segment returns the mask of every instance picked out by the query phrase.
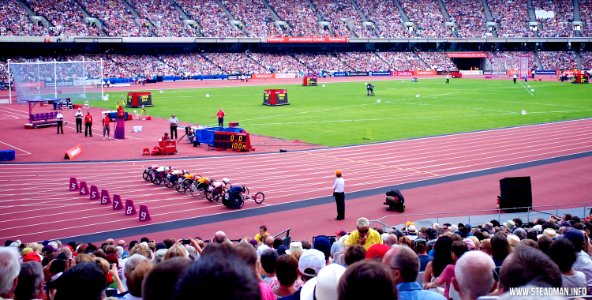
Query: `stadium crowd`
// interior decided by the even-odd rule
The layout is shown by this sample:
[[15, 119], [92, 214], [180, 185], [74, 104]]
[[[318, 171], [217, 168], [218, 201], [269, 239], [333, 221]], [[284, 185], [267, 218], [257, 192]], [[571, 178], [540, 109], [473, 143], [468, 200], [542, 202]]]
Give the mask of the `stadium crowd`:
[[[145, 1], [131, 0], [127, 2], [119, 0], [25, 0], [33, 15], [44, 16], [50, 23], [48, 28], [30, 18], [29, 12], [14, 0], [5, 0], [0, 5], [0, 21], [3, 26], [0, 30], [1, 36], [41, 36], [45, 35], [102, 36], [138, 36], [185, 37], [194, 36], [217, 37], [240, 37], [325, 36], [399, 38], [412, 37], [424, 38], [471, 37], [488, 37], [491, 33], [485, 25], [486, 20], [485, 9], [481, 1], [447, 0], [443, 2], [445, 11], [450, 14], [450, 19], [446, 18], [437, 0], [401, 0], [402, 12], [389, 0], [359, 0], [354, 2], [342, 0], [283, 1], [275, 0], [259, 0], [218, 1], [196, 0], [151, 0]], [[502, 37], [534, 37], [536, 32], [529, 28], [529, 12], [526, 0], [516, 0], [509, 3], [503, 0], [486, 0], [487, 5], [497, 26], [497, 36]], [[575, 35], [571, 27], [574, 14], [573, 2], [569, 0], [557, 1], [533, 0], [533, 12], [537, 11], [536, 19], [539, 23], [538, 35], [545, 37], [569, 37]], [[591, 36], [592, 21], [590, 0], [581, 0], [579, 7], [583, 25], [581, 33], [585, 36]], [[417, 26], [412, 34], [404, 27], [403, 22], [405, 15]], [[287, 28], [278, 27], [275, 23], [274, 11], [280, 20], [288, 23]], [[194, 26], [183, 23], [185, 16], [191, 20], [199, 25]], [[457, 27], [456, 35], [452, 27], [447, 27], [446, 22], [453, 22]], [[321, 21], [330, 24], [326, 26], [318, 25]]]
[[525, 221], [516, 218], [502, 222], [495, 219], [479, 225], [443, 223], [420, 227], [409, 221], [400, 228], [388, 227], [372, 228], [369, 220], [361, 216], [350, 229], [297, 241], [272, 235], [264, 224], [255, 235], [232, 241], [223, 231], [217, 231], [210, 239], [181, 237], [156, 241], [146, 237], [131, 241], [108, 239], [101, 243], [82, 243], [48, 240], [41, 242], [22, 242], [18, 240], [6, 240], [0, 250], [0, 298], [8, 299], [189, 299], [198, 294], [216, 295], [220, 299], [437, 299], [474, 299], [489, 295], [490, 299], [511, 299], [510, 288], [548, 288], [540, 292], [571, 293], [571, 297], [590, 294], [592, 286], [592, 245], [590, 241], [592, 219], [566, 215]]
[[453, 37], [451, 30], [447, 29], [444, 23], [445, 19], [437, 3], [430, 0], [402, 0], [400, 1], [411, 21], [415, 23], [417, 32], [420, 37], [435, 38], [446, 38]]
[[502, 38], [521, 37], [533, 37], [534, 33], [530, 29], [528, 24], [529, 20], [528, 15], [527, 0], [517, 0], [513, 1], [512, 5], [507, 5], [507, 2], [503, 0], [487, 0], [490, 9], [495, 22], [498, 24], [496, 29], [498, 37]]
[[570, 37], [574, 36], [571, 23], [573, 20], [573, 1], [555, 1], [533, 0], [533, 5], [536, 11], [547, 12], [537, 15], [537, 20], [539, 23], [539, 35], [543, 37]]
[[486, 20], [484, 8], [480, 2], [474, 1], [446, 0], [445, 3], [451, 18], [451, 21], [454, 21], [458, 27], [457, 33], [459, 38], [478, 38], [487, 37], [488, 30], [486, 30], [485, 21]]
[[[12, 57], [11, 62], [54, 61], [96, 61], [103, 60], [104, 71], [103, 78], [128, 78], [133, 77], [152, 78], [156, 76], [178, 76], [184, 79], [199, 75], [291, 73], [301, 75], [310, 73], [331, 75], [331, 72], [408, 71], [420, 70], [451, 71], [459, 70], [452, 60], [444, 52], [380, 52], [295, 53], [291, 54], [253, 53], [248, 51], [237, 53], [202, 53], [155, 55], [132, 55], [116, 54], [94, 55], [74, 55], [62, 57], [38, 57], [34, 58]], [[510, 51], [500, 51], [496, 52], [486, 52], [489, 61], [494, 69], [498, 71], [526, 68], [520, 65], [520, 57], [528, 57], [527, 69], [560, 70], [577, 69], [576, 53], [561, 51], [516, 52]], [[8, 76], [6, 59], [0, 59], [0, 81], [5, 81]], [[584, 69], [591, 68], [591, 57], [589, 53], [581, 52], [581, 64]], [[98, 70], [87, 70], [87, 74], [101, 74]], [[537, 64], [540, 58], [541, 65]]]
[[[398, 7], [393, 5], [389, 5], [390, 2], [382, 0], [358, 0], [360, 8], [368, 19], [374, 23], [377, 28], [375, 31], [379, 38], [400, 38], [405, 37], [409, 38], [414, 36], [403, 24]], [[393, 20], [399, 20], [398, 22]]]

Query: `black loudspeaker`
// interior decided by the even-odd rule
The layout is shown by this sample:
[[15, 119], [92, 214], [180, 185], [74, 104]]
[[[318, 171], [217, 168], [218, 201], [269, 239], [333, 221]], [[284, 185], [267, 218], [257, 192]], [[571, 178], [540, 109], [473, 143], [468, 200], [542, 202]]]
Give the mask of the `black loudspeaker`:
[[500, 185], [499, 208], [506, 211], [526, 211], [530, 208], [532, 208], [532, 193], [530, 177], [508, 177], [500, 180]]

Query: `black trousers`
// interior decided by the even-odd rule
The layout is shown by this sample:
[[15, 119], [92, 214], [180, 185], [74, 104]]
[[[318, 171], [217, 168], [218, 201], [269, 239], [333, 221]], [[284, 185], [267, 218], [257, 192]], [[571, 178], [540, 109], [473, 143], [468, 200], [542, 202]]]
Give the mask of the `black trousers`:
[[337, 210], [337, 218], [335, 219], [344, 219], [345, 217], [345, 195], [343, 192], [341, 193], [334, 192], [334, 194]]
[[64, 134], [63, 129], [63, 122], [62, 120], [58, 120], [57, 123], [57, 134]]
[[92, 137], [92, 123], [85, 123], [85, 136], [87, 136], [87, 135], [91, 137]]
[[218, 123], [219, 127], [223, 127], [224, 122], [224, 118], [218, 118]]
[[76, 118], [76, 132], [78, 133], [82, 133], [82, 119]]
[[171, 139], [175, 139], [175, 141], [178, 137], [177, 131], [177, 127], [176, 125], [172, 126], [171, 124], [170, 129], [170, 137]]

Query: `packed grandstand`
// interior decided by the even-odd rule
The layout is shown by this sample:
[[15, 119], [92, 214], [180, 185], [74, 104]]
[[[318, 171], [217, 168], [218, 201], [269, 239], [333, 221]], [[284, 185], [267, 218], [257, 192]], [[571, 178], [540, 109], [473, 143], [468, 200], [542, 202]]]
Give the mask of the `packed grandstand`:
[[[0, 83], [10, 82], [9, 63], [45, 61], [102, 61], [105, 84], [197, 79], [264, 78], [271, 74], [281, 74], [282, 78], [295, 78], [310, 74], [326, 76], [445, 74], [470, 70], [473, 75], [513, 75], [522, 67], [532, 74], [554, 74], [591, 69], [592, 0], [474, 0], [39, 0], [0, 0]], [[510, 299], [517, 293], [535, 291], [531, 296], [580, 296], [592, 293], [592, 244], [589, 237], [592, 226], [591, 217], [566, 214], [528, 221], [519, 218], [491, 221], [480, 224], [432, 224], [423, 227], [410, 221], [399, 228], [387, 227], [360, 217], [352, 227], [333, 234], [295, 241], [263, 226], [239, 241], [219, 230], [213, 237], [178, 237], [156, 241], [148, 237], [131, 241], [111, 239], [89, 243], [54, 240], [36, 241], [5, 240], [0, 248], [0, 299], [120, 299], [190, 299], [202, 296], [223, 299], [473, 299], [491, 294], [493, 298]]]
[[[138, 1], [61, 1], [8, 0], [0, 5], [0, 39], [6, 47], [26, 37], [31, 45], [29, 51], [6, 51], [0, 62], [0, 81], [7, 82], [7, 61], [22, 62], [57, 60], [61, 61], [90, 60], [104, 60], [104, 78], [150, 78], [158, 76], [165, 79], [222, 78], [229, 74], [321, 74], [329, 76], [346, 72], [411, 71], [417, 70], [443, 72], [462, 70], [492, 70], [495, 58], [508, 57], [500, 71], [518, 69], [517, 56], [529, 56], [528, 69], [544, 71], [587, 70], [592, 68], [592, 62], [585, 43], [592, 27], [590, 0], [539, 1], [518, 0], [509, 2], [496, 0], [480, 1], [440, 0], [409, 1], [405, 0], [349, 1], [316, 0], [308, 1], [243, 0], [239, 1], [172, 0]], [[449, 51], [480, 51], [482, 60], [468, 62], [445, 55]], [[132, 42], [151, 47], [156, 43], [180, 43], [169, 48], [152, 51], [142, 47], [131, 48], [132, 40], [112, 41], [114, 37], [139, 39]], [[103, 38], [108, 47], [82, 47], [71, 43], [90, 44], [99, 40], [80, 42], [83, 37]], [[54, 51], [33, 51], [40, 42], [52, 43], [61, 42], [68, 45], [51, 47]], [[321, 50], [305, 46], [312, 42], [326, 46]], [[478, 39], [473, 42], [460, 42], [467, 38]], [[238, 38], [230, 43], [227, 38]], [[188, 42], [182, 38], [194, 37]]]

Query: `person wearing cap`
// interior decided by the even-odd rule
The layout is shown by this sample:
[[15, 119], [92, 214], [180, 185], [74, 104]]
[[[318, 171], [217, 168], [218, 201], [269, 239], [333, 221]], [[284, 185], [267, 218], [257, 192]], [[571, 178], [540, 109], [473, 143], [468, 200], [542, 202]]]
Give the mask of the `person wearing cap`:
[[394, 245], [387, 251], [382, 260], [383, 263], [389, 267], [394, 278], [396, 287], [398, 292], [398, 299], [403, 300], [419, 299], [438, 300], [445, 300], [444, 296], [435, 292], [427, 290], [423, 290], [421, 285], [416, 281], [419, 273], [420, 262], [416, 253], [408, 247], [400, 245]]
[[367, 251], [373, 244], [382, 244], [383, 242], [380, 233], [373, 229], [369, 225], [369, 219], [362, 217], [357, 220], [357, 229], [353, 231], [345, 241], [345, 246], [350, 246], [358, 244], [363, 246]]
[[179, 121], [175, 114], [172, 114], [168, 121], [169, 122], [170, 130], [170, 135], [171, 139], [177, 139], [178, 137], [177, 133], [177, 129]]
[[340, 279], [346, 269], [345, 267], [337, 264], [330, 264], [320, 270], [318, 275], [307, 282], [302, 288], [300, 299], [305, 300], [338, 300], [338, 287]]
[[[306, 282], [312, 279], [318, 275], [320, 270], [326, 265], [323, 253], [315, 249], [309, 249], [304, 251], [303, 251], [298, 262], [298, 272], [302, 281], [303, 281], [306, 286]], [[302, 287], [293, 294], [285, 297], [278, 298], [278, 300], [300, 300], [303, 287]]]
[[333, 195], [335, 199], [337, 210], [337, 215], [336, 220], [344, 220], [345, 216], [345, 195], [344, 191], [345, 187], [345, 183], [341, 170], [336, 170], [335, 174], [336, 178], [333, 184]]
[[583, 250], [584, 238], [584, 234], [580, 230], [574, 229], [569, 229], [564, 232], [563, 237], [571, 241], [574, 246], [574, 249], [576, 253], [576, 260], [572, 267], [574, 270], [582, 272], [585, 275], [588, 288], [588, 293], [592, 293], [592, 261], [589, 255]]

